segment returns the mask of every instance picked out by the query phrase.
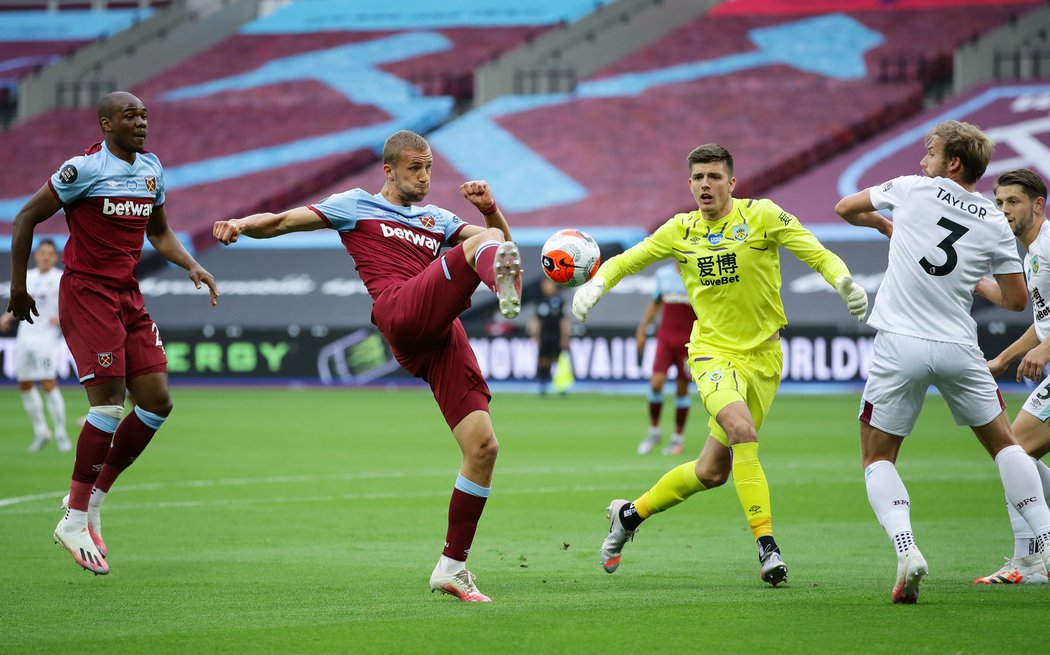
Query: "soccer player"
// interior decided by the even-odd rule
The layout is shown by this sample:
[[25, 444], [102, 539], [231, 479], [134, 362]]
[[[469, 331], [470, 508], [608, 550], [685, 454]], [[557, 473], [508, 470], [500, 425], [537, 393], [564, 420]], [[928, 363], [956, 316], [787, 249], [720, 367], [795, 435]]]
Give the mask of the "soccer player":
[[699, 210], [675, 215], [642, 242], [604, 263], [591, 281], [576, 291], [571, 309], [582, 322], [592, 307], [626, 275], [633, 274], [657, 260], [674, 257], [697, 317], [687, 350], [693, 379], [710, 417], [710, 435], [697, 459], [670, 470], [651, 489], [633, 501], [614, 499], [608, 507], [609, 532], [601, 547], [601, 564], [609, 574], [618, 568], [623, 547], [646, 518], [677, 505], [695, 493], [725, 484], [731, 471], [739, 500], [758, 546], [761, 579], [775, 586], [786, 580], [788, 571], [773, 534], [769, 487], [758, 457], [758, 432], [768, 414], [782, 375], [783, 357], [779, 332], [787, 323], [780, 294], [779, 246], [783, 246], [825, 278], [839, 293], [856, 319], [862, 320], [867, 310], [867, 297], [840, 258], [826, 248], [791, 215], [767, 199], [739, 199], [731, 196], [736, 184], [731, 154], [719, 144], [704, 144], [688, 154], [689, 186]]
[[570, 328], [563, 301], [557, 285], [549, 278], [543, 277], [540, 285], [542, 296], [535, 306], [533, 315], [527, 325], [527, 332], [537, 346], [537, 377], [539, 384], [539, 392], [542, 397], [549, 392], [552, 381], [552, 366], [558, 359], [560, 354], [569, 347]]
[[[1012, 429], [1019, 444], [1035, 461], [1044, 495], [1050, 495], [1050, 468], [1038, 459], [1050, 452], [1050, 426], [1046, 422], [1050, 415], [1050, 377], [1046, 377], [1046, 367], [1050, 360], [1050, 312], [1047, 304], [1050, 291], [1050, 225], [1046, 222], [1045, 209], [1047, 190], [1045, 183], [1036, 173], [1027, 169], [1019, 169], [1000, 174], [995, 187], [996, 204], [1004, 213], [1013, 233], [1025, 249], [1024, 267], [1034, 318], [1032, 326], [1017, 340], [987, 363], [993, 376], [1000, 376], [1013, 361], [1023, 358], [1017, 372], [1017, 380], [1027, 377], [1039, 383], [1013, 421]], [[1008, 499], [1007, 508], [1014, 535], [1014, 553], [998, 571], [974, 581], [980, 584], [1047, 584], [1047, 568], [1032, 528]], [[998, 305], [997, 287], [991, 279], [983, 279], [977, 286], [976, 292]]]
[[[61, 340], [58, 313], [58, 292], [62, 270], [55, 267], [58, 255], [54, 240], [44, 239], [39, 242], [33, 256], [37, 267], [26, 272], [27, 292], [36, 299], [40, 317], [39, 321], [19, 326], [15, 344], [16, 374], [24, 408], [32, 424], [34, 437], [28, 451], [36, 452], [42, 449], [52, 437], [44, 412], [44, 402], [36, 386], [37, 382], [44, 390], [53, 427], [55, 444], [59, 451], [66, 452], [72, 448], [66, 429], [66, 411], [64, 399], [57, 383], [55, 356]], [[0, 329], [7, 330], [14, 317], [6, 312], [0, 320]]]
[[[430, 578], [430, 587], [469, 602], [489, 602], [465, 564], [490, 488], [492, 474], [499, 447], [488, 412], [491, 395], [458, 315], [470, 305], [471, 296], [481, 282], [495, 293], [501, 314], [510, 320], [520, 313], [521, 270], [519, 249], [510, 239], [509, 227], [485, 181], [467, 181], [460, 191], [483, 215], [487, 227], [468, 224], [452, 213], [434, 205], [419, 206], [429, 191], [433, 157], [426, 139], [410, 131], [398, 131], [386, 140], [383, 150], [384, 185], [375, 196], [358, 188], [332, 195], [321, 202], [276, 214], [266, 213], [214, 223], [214, 237], [227, 246], [242, 236], [265, 239], [291, 232], [329, 228], [337, 230], [373, 300], [372, 320], [389, 344], [398, 362], [410, 373], [427, 381], [464, 458], [450, 498], [446, 544]], [[454, 246], [442, 254], [443, 244]]]
[[648, 400], [650, 424], [647, 436], [638, 444], [637, 451], [640, 455], [648, 454], [662, 442], [660, 420], [663, 404], [663, 391], [669, 369], [672, 365], [676, 368], [675, 429], [669, 444], [662, 452], [666, 455], [680, 455], [684, 449], [684, 432], [691, 399], [688, 370], [685, 365], [687, 360], [687, 346], [696, 316], [677, 266], [671, 263], [657, 269], [655, 276], [656, 286], [652, 297], [636, 330], [636, 342], [640, 359], [643, 355], [647, 338], [647, 329], [662, 308], [662, 315], [656, 337], [657, 343], [650, 383], [650, 391]]
[[[868, 323], [878, 329], [859, 416], [861, 449], [868, 499], [897, 553], [897, 575], [890, 597], [894, 603], [915, 603], [929, 566], [915, 543], [910, 518], [910, 498], [895, 465], [902, 442], [913, 430], [929, 386], [935, 385], [948, 404], [957, 425], [968, 425], [995, 461], [1008, 498], [1033, 530], [1040, 545], [1050, 540], [1050, 518], [1034, 463], [1014, 438], [1004, 410], [1005, 405], [978, 344], [975, 321], [970, 315], [974, 291], [984, 272], [993, 273], [997, 305], [1018, 312], [1026, 306], [1027, 291], [1010, 226], [995, 204], [975, 191], [975, 185], [986, 170], [994, 146], [988, 136], [971, 124], [950, 120], [935, 125], [924, 135], [925, 154], [919, 165], [924, 175], [905, 175], [845, 197], [836, 204], [836, 212], [850, 224], [874, 228], [891, 237], [887, 269]], [[891, 210], [892, 222], [875, 210]]]
[[[12, 277], [9, 309], [15, 318], [31, 323], [40, 313], [27, 285], [27, 265], [35, 227], [63, 208], [70, 233], [63, 255], [64, 268], [59, 291], [59, 320], [91, 406], [78, 440], [67, 509], [53, 536], [82, 567], [97, 574], [108, 574], [107, 549], [102, 537], [100, 513], [103, 502], [116, 478], [139, 457], [172, 410], [167, 378], [166, 357], [158, 328], [146, 311], [135, 273], [145, 236], [161, 256], [187, 270], [195, 286], [207, 285], [214, 306], [218, 295], [213, 277], [189, 255], [169, 226], [166, 213], [164, 173], [158, 157], [144, 149], [147, 132], [147, 109], [137, 97], [124, 91], [105, 95], [98, 104], [98, 118], [104, 140], [63, 164], [16, 215], [12, 236]], [[137, 402], [134, 411], [123, 417], [125, 392], [128, 388]]]

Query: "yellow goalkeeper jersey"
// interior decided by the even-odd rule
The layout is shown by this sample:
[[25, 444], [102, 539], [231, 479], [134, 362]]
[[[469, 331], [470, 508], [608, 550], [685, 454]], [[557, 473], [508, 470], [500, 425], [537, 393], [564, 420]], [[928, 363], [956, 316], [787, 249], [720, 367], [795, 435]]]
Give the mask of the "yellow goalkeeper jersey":
[[731, 213], [717, 221], [706, 221], [699, 210], [676, 215], [638, 244], [605, 262], [595, 276], [604, 279], [609, 291], [625, 276], [636, 273], [655, 261], [671, 257], [675, 259], [697, 317], [691, 336], [691, 347], [700, 349], [748, 352], [785, 326], [787, 322], [779, 290], [782, 283], [778, 246], [783, 246], [821, 275], [834, 288], [836, 279], [850, 274], [844, 262], [820, 243], [796, 218], [771, 201], [734, 198]]

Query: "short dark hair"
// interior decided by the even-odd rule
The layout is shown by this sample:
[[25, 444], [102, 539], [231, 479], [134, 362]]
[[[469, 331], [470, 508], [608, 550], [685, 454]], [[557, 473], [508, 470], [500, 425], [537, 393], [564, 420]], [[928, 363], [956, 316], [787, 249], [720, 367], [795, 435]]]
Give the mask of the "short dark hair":
[[938, 138], [945, 157], [949, 159], [955, 157], [959, 158], [964, 170], [964, 181], [975, 184], [985, 173], [994, 149], [994, 144], [990, 138], [975, 125], [957, 120], [946, 120], [932, 127], [925, 135], [924, 144], [928, 145], [931, 139]]
[[694, 148], [689, 154], [687, 160], [691, 171], [693, 164], [700, 163], [721, 162], [725, 163], [729, 173], [732, 177], [734, 167], [733, 158], [727, 149], [720, 145], [713, 143], [709, 143]]
[[388, 137], [384, 143], [383, 152], [383, 163], [393, 166], [397, 164], [400, 159], [402, 151], [406, 150], [418, 152], [424, 152], [430, 150], [429, 145], [425, 138], [418, 134], [408, 130], [401, 130]]
[[43, 238], [37, 243], [36, 249], [45, 246], [51, 246], [57, 253], [58, 249], [56, 243], [50, 238]]
[[1016, 185], [1021, 187], [1027, 197], [1031, 200], [1041, 197], [1047, 199], [1047, 188], [1045, 183], [1041, 177], [1030, 169], [1023, 168], [1005, 172], [998, 177], [995, 184], [995, 188], [1006, 186]]

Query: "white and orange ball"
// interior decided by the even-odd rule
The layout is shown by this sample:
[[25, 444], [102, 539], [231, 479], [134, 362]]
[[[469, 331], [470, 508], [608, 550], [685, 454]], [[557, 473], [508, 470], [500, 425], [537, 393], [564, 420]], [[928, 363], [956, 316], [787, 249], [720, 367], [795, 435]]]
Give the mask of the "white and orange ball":
[[598, 245], [589, 234], [576, 229], [566, 229], [555, 233], [544, 244], [542, 250], [542, 266], [547, 277], [561, 287], [574, 287], [584, 284], [592, 278], [601, 264], [601, 253]]

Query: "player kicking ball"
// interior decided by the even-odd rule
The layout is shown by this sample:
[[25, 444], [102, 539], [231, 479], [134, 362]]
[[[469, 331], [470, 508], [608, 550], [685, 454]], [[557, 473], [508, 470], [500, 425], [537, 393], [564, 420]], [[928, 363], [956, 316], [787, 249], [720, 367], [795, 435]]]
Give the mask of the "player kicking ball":
[[430, 577], [430, 590], [446, 592], [466, 602], [490, 602], [490, 598], [480, 592], [465, 564], [487, 499], [499, 447], [488, 412], [491, 395], [458, 315], [471, 305], [470, 298], [481, 282], [497, 296], [500, 313], [511, 320], [520, 314], [521, 265], [518, 249], [485, 181], [468, 181], [461, 186], [462, 195], [483, 215], [487, 227], [467, 224], [451, 212], [433, 205], [418, 206], [429, 192], [433, 157], [427, 140], [411, 131], [399, 131], [386, 140], [383, 150], [384, 186], [374, 195], [359, 188], [337, 193], [320, 202], [275, 214], [266, 213], [214, 223], [214, 237], [224, 244], [232, 244], [241, 236], [269, 238], [292, 232], [329, 228], [337, 230], [373, 301], [372, 320], [386, 340], [398, 362], [412, 374], [427, 381], [462, 453], [462, 465], [451, 495], [445, 547]]

